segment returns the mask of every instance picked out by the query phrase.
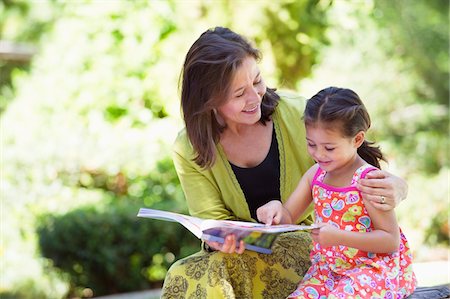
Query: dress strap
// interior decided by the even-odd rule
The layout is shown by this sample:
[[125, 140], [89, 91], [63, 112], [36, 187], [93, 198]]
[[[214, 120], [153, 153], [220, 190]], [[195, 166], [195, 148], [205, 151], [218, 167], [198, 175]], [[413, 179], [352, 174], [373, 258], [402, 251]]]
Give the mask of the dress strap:
[[357, 169], [354, 174], [352, 180], [351, 185], [355, 185], [358, 181], [359, 179], [364, 178], [365, 178], [366, 174], [371, 171], [379, 169], [369, 164], [365, 164]]
[[321, 169], [319, 166], [318, 168], [311, 183], [312, 186], [313, 184], [314, 186], [315, 182], [319, 182], [323, 183], [324, 178], [326, 173], [326, 171]]

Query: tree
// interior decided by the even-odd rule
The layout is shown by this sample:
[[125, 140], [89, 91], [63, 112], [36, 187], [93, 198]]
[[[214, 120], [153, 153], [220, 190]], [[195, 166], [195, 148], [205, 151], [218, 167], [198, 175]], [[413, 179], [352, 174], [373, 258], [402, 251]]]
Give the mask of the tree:
[[[410, 97], [396, 98], [397, 102], [385, 107], [384, 111], [386, 115], [394, 115], [387, 124], [382, 137], [396, 145], [396, 149], [408, 162], [411, 169], [425, 171], [429, 173], [438, 173], [441, 168], [449, 166], [448, 151], [449, 142], [448, 138], [449, 122], [449, 62], [448, 58], [449, 48], [449, 25], [448, 21], [449, 1], [432, 0], [428, 1], [413, 1], [401, 0], [397, 1], [377, 0], [375, 3], [374, 16], [380, 26], [386, 33], [384, 44], [390, 56], [399, 58], [402, 62], [402, 67], [405, 72], [415, 76], [415, 83]], [[420, 159], [415, 158], [416, 154]]]
[[[306, 0], [299, 6], [293, 1], [283, 1], [273, 7], [272, 1], [241, 1], [237, 7], [230, 0], [212, 2], [196, 1], [68, 1], [58, 6], [58, 13], [47, 18], [52, 26], [43, 26], [36, 43], [40, 51], [33, 59], [29, 72], [19, 76], [13, 72], [11, 81], [16, 92], [6, 107], [0, 120], [3, 130], [1, 138], [2, 160], [2, 203], [7, 213], [2, 211], [2, 221], [8, 229], [2, 255], [1, 276], [7, 278], [1, 292], [22, 287], [23, 298], [57, 298], [65, 289], [53, 289], [54, 281], [39, 285], [50, 272], [43, 269], [41, 259], [36, 257], [35, 227], [37, 217], [50, 214], [62, 219], [88, 205], [100, 210], [113, 210], [113, 205], [131, 203], [141, 206], [150, 206], [163, 201], [168, 209], [185, 208], [181, 190], [171, 164], [161, 168], [157, 162], [169, 157], [171, 144], [181, 126], [177, 88], [178, 78], [185, 53], [200, 33], [213, 26], [228, 25], [238, 32], [260, 43], [265, 58], [278, 57], [274, 61], [288, 72], [291, 80], [295, 81], [307, 75], [319, 50], [298, 51], [299, 60], [307, 61], [296, 69], [290, 64], [284, 67], [282, 56], [277, 51], [279, 44], [286, 42], [293, 51], [310, 48], [303, 43], [309, 39], [311, 45], [315, 44], [314, 39], [321, 40], [324, 30], [309, 30], [308, 26], [323, 28], [324, 20], [313, 19], [300, 27], [290, 28], [289, 25], [305, 15], [301, 10], [306, 9], [313, 14], [317, 9], [321, 14], [327, 8], [319, 6], [315, 0]], [[265, 38], [275, 25], [280, 39], [301, 29], [302, 33], [300, 40], [288, 41]], [[140, 279], [161, 278], [168, 263], [158, 262], [147, 277], [143, 275]], [[34, 9], [28, 11], [39, 14], [46, 6], [40, 1], [25, 2]], [[284, 74], [267, 71], [267, 76], [283, 81]], [[23, 281], [31, 281], [37, 291], [32, 294], [29, 287], [24, 287]], [[25, 24], [29, 14], [19, 14], [18, 18]], [[99, 238], [93, 238], [94, 245], [103, 245]], [[13, 7], [8, 4], [6, 14], [12, 13]], [[94, 256], [109, 250], [88, 253]], [[115, 221], [114, 214], [107, 213], [110, 220]], [[264, 22], [266, 14], [270, 14], [270, 21]], [[64, 242], [56, 242], [58, 246], [67, 246]], [[51, 6], [58, 3], [50, 1], [45, 3]]]
[[302, 79], [309, 76], [312, 68], [320, 60], [320, 52], [324, 45], [328, 45], [328, 40], [326, 36], [326, 29], [328, 28], [327, 11], [331, 5], [331, 1], [325, 1], [314, 0], [310, 1], [286, 1], [274, 2], [266, 7], [264, 11], [266, 16], [264, 24], [264, 29], [261, 35], [257, 37], [257, 41], [269, 40], [276, 63], [276, 75], [282, 83], [284, 87], [291, 88], [295, 88], [297, 82]]

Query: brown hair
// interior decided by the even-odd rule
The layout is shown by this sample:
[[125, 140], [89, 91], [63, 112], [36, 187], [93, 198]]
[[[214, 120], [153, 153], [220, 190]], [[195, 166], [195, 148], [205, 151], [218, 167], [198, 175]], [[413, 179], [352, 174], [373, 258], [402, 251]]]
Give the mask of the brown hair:
[[[354, 137], [358, 132], [362, 131], [366, 132], [370, 128], [371, 122], [370, 117], [363, 103], [357, 94], [353, 91], [349, 89], [333, 87], [329, 87], [322, 90], [311, 98], [307, 102], [304, 114], [304, 120], [306, 125], [312, 125], [316, 123], [334, 124], [337, 123], [341, 124], [342, 133], [347, 137]], [[373, 147], [374, 142], [364, 140], [363, 144], [358, 148], [357, 152], [365, 161], [374, 166], [380, 168], [380, 160], [386, 161], [378, 145]]]
[[[226, 28], [218, 27], [205, 31], [193, 44], [187, 53], [181, 75], [181, 105], [186, 128], [187, 134], [196, 154], [194, 160], [199, 166], [207, 168], [212, 166], [216, 157], [216, 145], [219, 141], [220, 134], [226, 128], [218, 122], [214, 113], [215, 109], [225, 103], [228, 97], [231, 82], [237, 68], [241, 66], [244, 59], [250, 56], [259, 61], [261, 57], [260, 52], [255, 48], [242, 36]], [[263, 96], [261, 108], [262, 114], [260, 121], [264, 124], [274, 111], [279, 99], [274, 89], [267, 88], [265, 95]]]

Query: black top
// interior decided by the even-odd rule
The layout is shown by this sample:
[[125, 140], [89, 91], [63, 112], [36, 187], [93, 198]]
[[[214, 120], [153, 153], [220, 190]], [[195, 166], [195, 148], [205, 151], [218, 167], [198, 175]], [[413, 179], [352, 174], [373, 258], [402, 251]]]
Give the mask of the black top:
[[279, 151], [275, 131], [273, 129], [271, 145], [269, 152], [264, 160], [257, 166], [250, 168], [244, 168], [234, 165], [231, 162], [230, 164], [242, 189], [249, 207], [252, 218], [257, 220], [256, 213], [257, 208], [272, 200], [276, 199], [280, 200], [280, 170]]

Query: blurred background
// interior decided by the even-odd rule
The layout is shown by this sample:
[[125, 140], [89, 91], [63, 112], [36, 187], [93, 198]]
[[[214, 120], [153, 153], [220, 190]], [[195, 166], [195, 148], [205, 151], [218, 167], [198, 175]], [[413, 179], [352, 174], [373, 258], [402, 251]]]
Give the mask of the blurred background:
[[430, 274], [419, 277], [420, 285], [448, 284], [449, 223], [449, 2], [445, 0], [412, 1], [404, 0], [358, 0], [238, 1], [226, 0], [204, 1], [92, 1], [1, 0], [0, 5], [1, 242], [0, 247], [0, 298], [81, 298], [159, 288], [171, 263], [198, 250], [200, 242], [179, 224], [135, 217], [139, 208], [148, 207], [188, 213], [170, 155], [172, 142], [183, 125], [180, 115], [178, 80], [185, 53], [203, 31], [217, 25], [229, 27], [253, 40], [264, 55], [260, 67], [268, 85], [309, 97], [329, 85], [351, 88], [359, 94], [368, 108], [374, 122], [369, 137], [380, 144], [389, 161], [385, 168], [409, 182], [409, 196], [396, 210], [399, 221], [412, 246], [417, 266], [431, 270]]

